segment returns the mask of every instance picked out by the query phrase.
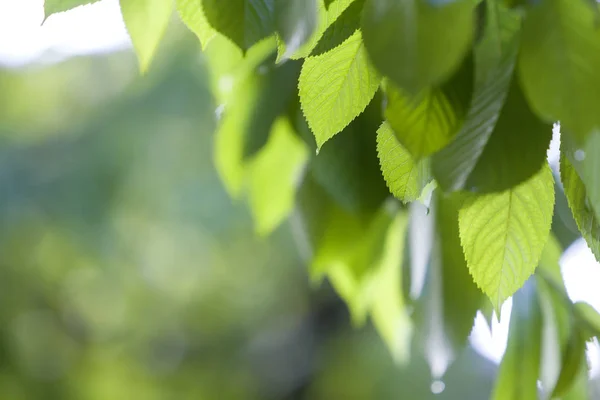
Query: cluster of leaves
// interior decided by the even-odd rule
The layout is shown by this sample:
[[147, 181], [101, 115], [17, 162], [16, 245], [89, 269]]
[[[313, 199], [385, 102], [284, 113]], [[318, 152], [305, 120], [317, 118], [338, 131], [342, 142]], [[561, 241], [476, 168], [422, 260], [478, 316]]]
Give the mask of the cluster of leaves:
[[[259, 234], [268, 234], [289, 217], [311, 265], [311, 275], [317, 280], [326, 276], [346, 302], [357, 325], [370, 317], [398, 361], [405, 361], [414, 328], [418, 330], [433, 376], [441, 376], [467, 339], [477, 310], [492, 314], [481, 293], [485, 293], [498, 313], [504, 301], [516, 292], [509, 342], [494, 395], [496, 399], [536, 398], [539, 378], [547, 397], [585, 398], [585, 341], [600, 333], [599, 316], [585, 304], [572, 304], [565, 291], [557, 261], [562, 250], [551, 233], [556, 184], [562, 186], [578, 228], [598, 259], [600, 255], [600, 131], [600, 37], [598, 4], [589, 0], [226, 0], [176, 0], [177, 11], [183, 21], [198, 36], [210, 62], [220, 121], [215, 143], [217, 168], [232, 197], [247, 196]], [[147, 68], [171, 17], [172, 0], [121, 0], [122, 13], [144, 72]], [[560, 176], [554, 176], [546, 160], [554, 121], [562, 122]], [[90, 0], [46, 0], [47, 16]]]

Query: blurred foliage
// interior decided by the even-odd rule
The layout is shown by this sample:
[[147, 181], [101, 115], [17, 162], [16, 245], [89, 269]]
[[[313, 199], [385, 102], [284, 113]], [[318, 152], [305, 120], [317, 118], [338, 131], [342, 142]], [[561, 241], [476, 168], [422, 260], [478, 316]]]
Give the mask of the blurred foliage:
[[71, 59], [59, 64], [0, 71], [0, 326], [0, 398], [5, 399], [374, 399], [483, 399], [490, 393], [496, 366], [467, 348], [446, 373], [444, 393], [433, 396], [429, 368], [416, 351], [409, 367], [398, 368], [370, 325], [353, 331], [346, 309], [327, 285], [311, 288], [287, 222], [266, 240], [255, 237], [249, 213], [244, 204], [231, 202], [214, 170], [212, 157], [215, 105], [211, 98], [205, 62], [192, 38], [185, 36], [162, 49], [162, 58], [144, 78], [137, 78], [131, 53]]

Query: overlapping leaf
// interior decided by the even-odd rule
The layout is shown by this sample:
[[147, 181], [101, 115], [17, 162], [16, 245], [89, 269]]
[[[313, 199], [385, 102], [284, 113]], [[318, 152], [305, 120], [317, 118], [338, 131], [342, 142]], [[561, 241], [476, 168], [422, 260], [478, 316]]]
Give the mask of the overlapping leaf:
[[428, 88], [415, 95], [407, 93], [400, 89], [396, 89], [393, 85], [388, 85], [386, 91], [388, 95], [385, 116], [401, 144], [402, 144], [416, 160], [436, 152], [446, 146], [458, 131], [462, 124], [470, 105], [473, 86], [473, 69], [472, 58], [468, 57], [461, 68], [455, 73], [449, 81], [439, 87]]
[[354, 0], [329, 27], [324, 32], [311, 53], [312, 56], [320, 55], [336, 47], [342, 43], [355, 32], [360, 28], [360, 21], [365, 0]]
[[121, 11], [139, 61], [140, 69], [142, 73], [147, 70], [152, 60], [169, 22], [172, 14], [172, 0], [120, 0]]
[[534, 280], [529, 280], [522, 289], [515, 294], [513, 303], [507, 348], [503, 358], [491, 397], [492, 400], [529, 400], [538, 398], [537, 382], [540, 368], [541, 334], [542, 316], [535, 290]]
[[231, 40], [241, 49], [245, 52], [254, 44], [273, 33], [275, 29], [274, 20], [274, 0], [202, 0], [202, 4], [205, 17], [213, 28]]
[[597, 219], [593, 209], [590, 208], [591, 203], [588, 199], [586, 187], [573, 166], [564, 153], [562, 153], [560, 161], [560, 167], [561, 179], [570, 208], [579, 230], [597, 259], [600, 260], [600, 224]]
[[529, 180], [514, 188], [498, 194], [474, 196], [467, 200], [459, 215], [460, 236], [469, 270], [475, 282], [490, 299], [498, 311], [505, 300], [519, 289], [536, 268], [550, 231], [554, 202], [554, 181], [549, 167], [545, 166], [541, 171]]
[[476, 83], [471, 107], [466, 118], [464, 125], [450, 144], [432, 157], [432, 170], [438, 184], [446, 191], [463, 189], [466, 185], [467, 180], [478, 162], [491, 135], [495, 128], [505, 102], [512, 78], [518, 47], [519, 18], [516, 14], [499, 6], [496, 1], [488, 0], [488, 16], [483, 38], [476, 46], [475, 55]]
[[367, 0], [363, 12], [362, 27], [366, 48], [373, 63], [382, 74], [387, 76], [400, 88], [414, 95], [431, 86], [436, 86], [447, 80], [459, 66], [467, 53], [473, 37], [474, 27], [474, 2], [467, 0], [458, 0], [435, 5], [430, 2], [418, 0], [399, 1], [395, 0]]
[[95, 3], [100, 0], [44, 0], [44, 14], [46, 19], [51, 15], [57, 13], [67, 11], [76, 7], [83, 5]]
[[317, 0], [279, 0], [275, 2], [275, 27], [280, 39], [285, 43], [286, 51], [282, 58], [287, 58], [293, 54], [306, 43], [312, 36], [318, 24], [318, 15]]
[[382, 173], [390, 192], [397, 198], [405, 202], [410, 202], [418, 199], [426, 185], [431, 181], [431, 177], [428, 160], [422, 159], [416, 163], [410, 154], [398, 141], [392, 129], [386, 121], [377, 132], [377, 149]]
[[581, 146], [586, 138], [594, 129], [600, 128], [600, 76], [597, 72], [600, 68], [600, 32], [597, 28], [597, 12], [584, 1], [558, 0], [545, 0], [529, 8], [523, 26], [522, 45], [519, 60], [519, 70], [525, 92], [534, 110], [542, 117], [549, 121], [560, 120], [562, 124]]
[[380, 81], [380, 77], [370, 64], [364, 48], [360, 32], [356, 32], [342, 44], [334, 49], [322, 55], [308, 58], [303, 65], [299, 81], [299, 92], [302, 109], [310, 127], [314, 134], [319, 148], [328, 140], [345, 128], [350, 122], [363, 112], [377, 91]]

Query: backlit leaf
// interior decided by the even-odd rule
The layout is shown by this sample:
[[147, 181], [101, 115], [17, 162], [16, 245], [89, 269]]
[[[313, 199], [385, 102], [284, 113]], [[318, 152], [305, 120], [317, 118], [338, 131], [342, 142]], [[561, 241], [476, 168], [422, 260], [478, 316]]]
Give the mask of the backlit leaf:
[[469, 270], [475, 282], [491, 300], [497, 312], [506, 299], [519, 289], [535, 270], [548, 237], [551, 225], [554, 201], [554, 181], [549, 166], [544, 166], [541, 171], [529, 180], [503, 193], [474, 196], [468, 199], [459, 214], [460, 235]]
[[597, 260], [600, 260], [600, 224], [594, 213], [590, 206], [591, 204], [587, 196], [587, 191], [585, 186], [575, 169], [564, 153], [560, 157], [560, 167], [561, 179], [570, 208], [579, 230], [586, 241], [588, 246], [594, 254]]
[[398, 141], [393, 131], [387, 122], [383, 122], [377, 133], [377, 149], [382, 173], [390, 192], [397, 198], [405, 202], [410, 202], [418, 199], [426, 185], [431, 181], [431, 177], [428, 160], [423, 159], [417, 162], [415, 162], [410, 154]]
[[448, 79], [459, 66], [467, 53], [473, 37], [474, 27], [474, 3], [469, 0], [458, 0], [435, 5], [430, 2], [418, 0], [367, 0], [363, 12], [362, 27], [366, 48], [373, 63], [382, 74], [387, 76], [400, 88], [414, 95], [430, 86], [436, 86]]
[[529, 7], [523, 26], [522, 45], [519, 58], [519, 70], [525, 93], [533, 108], [539, 115], [549, 121], [559, 121], [568, 131], [567, 135], [573, 135], [579, 144], [583, 144], [586, 137], [595, 129], [600, 128], [600, 76], [597, 72], [600, 68], [600, 32], [596, 23], [596, 12], [584, 1], [560, 0], [543, 0]]
[[325, 31], [312, 51], [310, 55], [314, 56], [322, 54], [336, 47], [342, 43], [360, 28], [360, 21], [365, 0], [354, 0], [341, 14]]
[[50, 15], [57, 13], [67, 11], [76, 7], [83, 5], [95, 3], [100, 0], [44, 0], [44, 15], [46, 20]]
[[306, 146], [295, 134], [287, 118], [280, 118], [274, 123], [269, 140], [265, 147], [252, 159], [248, 168], [249, 178], [249, 199], [250, 207], [255, 223], [257, 233], [261, 235], [267, 235], [274, 229], [286, 218], [293, 208], [296, 189], [303, 169], [308, 158]]
[[176, 9], [182, 20], [188, 27], [191, 30], [195, 33], [199, 40], [203, 49], [207, 46], [208, 42], [215, 36], [216, 32], [211, 26], [205, 17], [202, 5], [202, 0], [176, 0]]
[[360, 32], [356, 32], [341, 45], [324, 54], [306, 59], [303, 65], [299, 81], [299, 92], [302, 110], [315, 137], [319, 148], [328, 140], [345, 128], [349, 123], [362, 113], [375, 94], [379, 86], [380, 78], [369, 62], [363, 46]]
[[427, 88], [416, 95], [412, 95], [390, 85], [385, 89], [388, 95], [385, 116], [401, 144], [405, 147], [414, 158], [418, 159], [436, 152], [441, 149], [451, 140], [461, 127], [470, 105], [473, 85], [473, 69], [472, 58], [469, 57], [461, 68], [454, 74], [450, 80], [439, 87]]
[[162, 38], [172, 15], [172, 0], [120, 0], [120, 4], [121, 10], [125, 24], [130, 36], [139, 61], [140, 69], [142, 73], [146, 72], [154, 56], [158, 46]]

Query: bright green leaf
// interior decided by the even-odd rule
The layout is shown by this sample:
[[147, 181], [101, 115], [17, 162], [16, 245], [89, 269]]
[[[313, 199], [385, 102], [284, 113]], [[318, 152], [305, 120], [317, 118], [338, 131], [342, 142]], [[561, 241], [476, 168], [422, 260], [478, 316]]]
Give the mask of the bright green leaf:
[[382, 173], [390, 192], [397, 198], [405, 202], [410, 202], [418, 199], [426, 185], [431, 181], [431, 177], [428, 160], [423, 159], [417, 162], [415, 162], [410, 154], [398, 141], [393, 131], [387, 122], [384, 122], [377, 132], [377, 149]]
[[[562, 356], [562, 366], [559, 378], [552, 394], [553, 398], [558, 398], [565, 399], [564, 395], [570, 393], [574, 395], [573, 390], [580, 391], [577, 384], [577, 381], [582, 372], [587, 376], [586, 346], [584, 334], [579, 326], [573, 326], [569, 340]], [[588, 400], [586, 398], [581, 400]]]
[[591, 336], [595, 336], [600, 337], [600, 313], [594, 308], [590, 304], [583, 302], [576, 302], [574, 305], [575, 311], [583, 326], [588, 332]]
[[280, 39], [285, 43], [286, 51], [282, 58], [288, 58], [306, 43], [312, 36], [318, 24], [318, 15], [317, 0], [277, 0], [275, 3], [275, 26]]
[[95, 3], [100, 0], [44, 0], [44, 14], [46, 19], [51, 15], [57, 13], [67, 11], [76, 7], [83, 5]]
[[341, 44], [360, 28], [360, 21], [365, 0], [354, 0], [341, 14], [325, 31], [312, 51], [310, 55], [315, 56], [325, 53]]
[[308, 153], [305, 145], [295, 134], [288, 120], [284, 118], [280, 118], [274, 123], [268, 143], [256, 156], [250, 163], [248, 172], [250, 176], [249, 181], [249, 199], [250, 207], [255, 223], [257, 233], [261, 235], [267, 235], [274, 229], [286, 218], [293, 208], [296, 188], [308, 157]]
[[524, 20], [521, 50], [519, 60], [519, 69], [525, 92], [534, 110], [542, 117], [549, 121], [560, 120], [562, 125], [582, 144], [589, 133], [600, 127], [600, 76], [597, 72], [600, 68], [600, 32], [596, 23], [596, 13], [585, 1], [561, 0], [544, 0], [530, 7]]
[[560, 167], [561, 179], [568, 202], [570, 208], [579, 230], [597, 259], [600, 260], [600, 224], [594, 213], [590, 206], [590, 201], [588, 200], [587, 191], [585, 186], [574, 167], [563, 152], [560, 159]]
[[578, 373], [573, 384], [569, 390], [561, 398], [561, 400], [588, 400], [592, 397], [590, 397], [588, 365], [585, 355], [581, 359], [581, 363], [578, 369]]
[[541, 171], [529, 180], [514, 188], [501, 193], [475, 196], [468, 199], [459, 214], [460, 235], [469, 270], [475, 282], [490, 299], [498, 312], [505, 300], [518, 290], [535, 270], [548, 237], [551, 225], [554, 202], [554, 181], [550, 169], [546, 164]]
[[245, 52], [254, 44], [272, 34], [275, 28], [274, 23], [274, 0], [201, 0], [206, 18], [211, 26], [217, 31], [230, 39], [241, 49]]
[[120, 0], [120, 4], [121, 10], [125, 24], [130, 36], [139, 61], [140, 69], [142, 73], [146, 72], [149, 67], [170, 20], [172, 12], [172, 0]]
[[419, 0], [368, 0], [364, 7], [362, 24], [365, 46], [373, 63], [382, 74], [387, 76], [399, 87], [410, 93], [415, 94], [431, 86], [439, 85], [449, 78], [462, 62], [470, 47], [474, 30], [474, 3], [469, 0], [458, 0], [435, 5], [430, 2]]
[[531, 400], [538, 399], [537, 381], [540, 368], [540, 352], [542, 315], [535, 291], [534, 281], [529, 280], [524, 287], [515, 294], [513, 302], [507, 348], [502, 361], [491, 397], [492, 400]]
[[380, 78], [376, 72], [369, 63], [362, 41], [360, 32], [356, 32], [341, 45], [327, 53], [314, 57], [309, 57], [303, 65], [299, 81], [299, 92], [302, 110], [315, 137], [319, 148], [328, 140], [345, 128], [349, 123], [362, 113], [374, 96], [380, 84]]
[[472, 59], [470, 56], [449, 81], [436, 88], [427, 88], [414, 96], [399, 89], [394, 88], [391, 84], [387, 86], [386, 91], [388, 95], [385, 116], [401, 144], [406, 148], [413, 157], [417, 160], [438, 151], [448, 144], [461, 127], [470, 105], [473, 86], [473, 66]]
[[471, 107], [462, 128], [448, 146], [432, 156], [432, 168], [433, 174], [440, 187], [447, 191], [463, 189], [471, 173], [477, 164], [493, 131], [500, 116], [512, 79], [514, 66], [518, 49], [518, 38], [519, 18], [513, 13], [497, 5], [496, 1], [488, 0], [488, 16], [483, 38], [475, 47], [475, 57], [476, 83]]
[[204, 14], [202, 6], [202, 0], [176, 0], [176, 5], [177, 11], [184, 23], [195, 33], [199, 40], [203, 49], [205, 49], [209, 41], [215, 36], [216, 32], [210, 25]]

